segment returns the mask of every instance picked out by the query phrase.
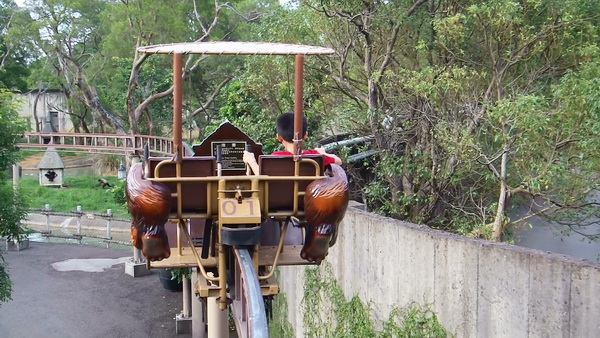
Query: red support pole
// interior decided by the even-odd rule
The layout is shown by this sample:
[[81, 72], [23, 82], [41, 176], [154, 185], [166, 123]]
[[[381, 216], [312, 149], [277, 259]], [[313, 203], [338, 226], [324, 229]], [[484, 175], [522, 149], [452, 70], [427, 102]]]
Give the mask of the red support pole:
[[304, 56], [299, 54], [295, 56], [295, 85], [294, 92], [295, 96], [294, 103], [294, 136], [295, 150], [294, 155], [300, 155], [302, 152], [302, 141], [304, 136], [302, 132], [303, 120], [303, 70]]
[[176, 52], [173, 56], [173, 83], [174, 87], [173, 94], [173, 138], [175, 149], [175, 151], [179, 153], [177, 157], [180, 162], [183, 155], [182, 142], [182, 93], [183, 89], [182, 72], [182, 55]]

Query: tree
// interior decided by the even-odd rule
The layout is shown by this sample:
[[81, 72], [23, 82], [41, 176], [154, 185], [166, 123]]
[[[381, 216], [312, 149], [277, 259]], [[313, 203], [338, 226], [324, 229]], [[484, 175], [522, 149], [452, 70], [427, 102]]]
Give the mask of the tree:
[[25, 41], [21, 27], [29, 18], [26, 11], [20, 10], [12, 0], [0, 0], [0, 82], [0, 86], [17, 90], [23, 91], [27, 89], [26, 78], [29, 73], [26, 63], [26, 59], [30, 50]]
[[[499, 186], [496, 204], [486, 200], [487, 208], [481, 210], [492, 217], [492, 239], [501, 240], [504, 227], [509, 221], [507, 216], [512, 197], [519, 193], [526, 199], [556, 200], [566, 193], [576, 200], [584, 199], [590, 188], [597, 185], [595, 175], [570, 159], [574, 147], [579, 149], [578, 155], [591, 163], [599, 163], [593, 149], [587, 147], [579, 148], [577, 144], [592, 136], [591, 129], [580, 128], [575, 131], [566, 128], [568, 124], [578, 125], [577, 121], [594, 124], [594, 118], [583, 109], [565, 108], [561, 92], [553, 84], [570, 79], [569, 71], [594, 65], [597, 46], [594, 36], [598, 34], [596, 11], [599, 5], [588, 1], [571, 1], [558, 5], [526, 1], [519, 3], [498, 1], [467, 6], [466, 10], [438, 21], [439, 46], [444, 54], [450, 53], [456, 61], [478, 71], [484, 81], [477, 108], [465, 125], [469, 135], [461, 141], [475, 149], [476, 166], [482, 165], [489, 170], [489, 175], [471, 176], [471, 179], [485, 179], [488, 187], [494, 182]], [[474, 42], [465, 43], [468, 36], [478, 37]], [[583, 99], [581, 92], [574, 98]], [[583, 170], [573, 176], [574, 170]]]
[[[18, 151], [15, 145], [16, 142], [25, 129], [25, 124], [20, 120], [13, 104], [12, 94], [4, 89], [0, 88], [0, 127], [3, 131], [0, 135], [0, 199], [3, 201], [0, 206], [0, 237], [6, 237], [8, 241], [14, 239], [18, 240], [22, 239], [25, 234], [20, 222], [26, 217], [26, 205], [23, 199], [13, 187], [7, 183], [6, 170], [10, 165], [16, 163], [18, 156]], [[11, 283], [9, 278], [7, 265], [2, 256], [0, 250], [0, 302], [9, 300], [11, 295]]]
[[[230, 14], [238, 13], [230, 2], [223, 3], [217, 0], [211, 2], [194, 1], [190, 2], [185, 1], [175, 7], [180, 11], [172, 12], [164, 2], [160, 1], [153, 2], [145, 1], [132, 2], [125, 5], [125, 10], [121, 9], [112, 14], [125, 13], [128, 17], [128, 25], [122, 25], [117, 29], [110, 29], [112, 36], [118, 39], [124, 35], [136, 36], [132, 66], [128, 82], [125, 101], [127, 106], [128, 117], [131, 130], [136, 133], [138, 129], [138, 122], [143, 113], [147, 111], [151, 104], [172, 94], [173, 86], [156, 87], [154, 83], [170, 83], [170, 77], [164, 82], [153, 73], [144, 75], [144, 68], [148, 54], [138, 53], [137, 48], [144, 45], [167, 42], [180, 41], [203, 41], [216, 40], [235, 37], [235, 31], [237, 24], [231, 24], [231, 16], [228, 17], [226, 11], [230, 10]], [[187, 91], [187, 106], [193, 116], [197, 116], [201, 112], [207, 110], [213, 103], [216, 97], [223, 87], [232, 77], [226, 72], [220, 71], [223, 67], [218, 64], [212, 64], [211, 73], [218, 74], [217, 79], [207, 83], [207, 77], [203, 77], [204, 86], [193, 86], [202, 90], [199, 100], [193, 98], [194, 92]], [[201, 64], [205, 63], [206, 57], [193, 55], [185, 56], [183, 68], [183, 76], [186, 81], [201, 69]], [[171, 69], [171, 60], [164, 60], [162, 64], [163, 69]], [[148, 30], [148, 22], [152, 22], [153, 30]], [[181, 26], [173, 25], [173, 22], [181, 23]], [[161, 20], [165, 15], [170, 17]], [[157, 21], [161, 26], [156, 25]]]
[[[374, 170], [378, 178], [364, 188], [370, 209], [394, 217], [467, 234], [483, 232], [499, 241], [517, 196], [523, 201], [544, 199], [556, 207], [569, 205], [559, 198], [562, 188], [570, 189], [571, 200], [583, 201], [587, 192], [597, 185], [597, 175], [574, 169], [574, 148], [589, 163], [598, 164], [598, 157], [593, 147], [579, 147], [593, 137], [594, 127], [581, 128], [576, 132], [566, 130], [567, 125], [595, 125], [595, 119], [580, 107], [566, 109], [566, 96], [562, 96], [559, 83], [583, 74], [577, 70], [597, 62], [598, 2], [584, 0], [576, 0], [559, 3], [532, 1], [366, 1], [301, 1], [299, 9], [290, 11], [311, 33], [306, 36], [336, 49], [335, 57], [322, 59], [319, 67], [335, 81], [321, 85], [321, 99], [338, 114], [339, 126], [360, 135], [376, 135], [376, 146], [381, 160]], [[581, 92], [576, 92], [575, 99], [587, 102]], [[555, 125], [556, 130], [550, 134], [548, 125]], [[590, 88], [589, 98], [596, 94]]]
[[36, 22], [31, 28], [37, 46], [42, 50], [61, 79], [61, 83], [67, 96], [90, 108], [97, 118], [113, 128], [118, 133], [125, 133], [125, 127], [120, 119], [105, 108], [95, 85], [95, 79], [103, 69], [105, 60], [99, 56], [100, 46], [102, 40], [101, 33], [98, 29], [100, 25], [100, 14], [106, 5], [105, 1], [53, 0], [38, 0], [31, 3], [31, 11]]
[[[169, 100], [160, 100], [169, 97], [173, 89], [171, 85], [171, 60], [167, 58], [155, 58], [151, 61], [147, 60], [148, 55], [137, 53], [137, 47], [154, 44], [193, 41], [203, 41], [235, 38], [235, 32], [241, 21], [252, 20], [243, 15], [253, 12], [257, 5], [247, 1], [234, 1], [230, 2], [174, 1], [142, 0], [110, 2], [99, 0], [90, 1], [72, 0], [37, 0], [31, 2], [30, 10], [38, 23], [32, 26], [31, 32], [43, 32], [36, 40], [37, 46], [43, 50], [51, 65], [60, 76], [62, 85], [68, 96], [88, 108], [96, 118], [119, 133], [130, 132], [162, 133], [166, 131], [160, 120], [169, 115]], [[217, 94], [231, 76], [224, 74], [203, 87], [202, 97], [191, 99], [193, 93], [187, 93], [189, 110], [196, 112], [210, 107]], [[185, 57], [184, 77], [190, 78], [206, 58], [191, 55]], [[239, 3], [243, 4], [238, 8], [234, 7]]]

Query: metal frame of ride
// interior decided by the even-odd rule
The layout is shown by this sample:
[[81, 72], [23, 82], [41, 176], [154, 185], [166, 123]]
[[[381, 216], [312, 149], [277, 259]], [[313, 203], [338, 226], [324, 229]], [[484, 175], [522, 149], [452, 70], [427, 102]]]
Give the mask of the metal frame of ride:
[[[335, 53], [332, 49], [312, 46], [272, 43], [232, 42], [197, 42], [157, 45], [138, 48], [139, 52], [153, 54], [171, 54], [173, 58], [173, 137], [174, 153], [172, 158], [160, 161], [150, 174], [149, 158], [146, 158], [146, 178], [150, 181], [168, 183], [175, 186], [171, 194], [177, 205], [168, 217], [177, 223], [178, 250], [171, 257], [159, 262], [146, 261], [149, 268], [168, 267], [198, 267], [197, 283], [193, 287], [199, 297], [217, 297], [221, 311], [231, 306], [239, 336], [267, 336], [262, 296], [278, 294], [279, 289], [273, 277], [277, 265], [315, 264], [300, 259], [297, 249], [284, 246], [285, 233], [292, 217], [302, 216], [303, 212], [299, 206], [299, 199], [305, 193], [299, 190], [300, 182], [313, 181], [322, 178], [318, 163], [301, 155], [302, 145], [303, 87], [304, 55], [326, 55]], [[287, 55], [295, 57], [294, 136], [295, 152], [293, 156], [294, 171], [292, 176], [245, 175], [228, 176], [222, 175], [220, 153], [216, 157], [216, 172], [212, 175], [198, 177], [182, 176], [182, 168], [186, 161], [184, 157], [182, 137], [182, 58], [184, 54], [247, 55]], [[195, 246], [186, 225], [189, 219], [213, 219], [210, 225], [217, 233], [211, 239], [215, 257], [203, 259], [200, 247]], [[293, 182], [294, 191], [293, 206], [289, 212], [273, 212], [268, 209], [268, 185], [274, 181], [286, 181]], [[185, 210], [182, 189], [185, 185], [201, 182], [206, 183], [206, 191], [196, 192], [206, 195], [206, 209], [201, 212], [192, 212]], [[280, 229], [280, 238], [276, 247], [260, 248], [260, 226], [266, 217], [277, 217]], [[300, 176], [300, 163], [309, 163], [315, 166], [314, 176]], [[161, 176], [161, 167], [174, 166], [174, 176]], [[185, 249], [182, 244], [184, 238], [193, 245]]]

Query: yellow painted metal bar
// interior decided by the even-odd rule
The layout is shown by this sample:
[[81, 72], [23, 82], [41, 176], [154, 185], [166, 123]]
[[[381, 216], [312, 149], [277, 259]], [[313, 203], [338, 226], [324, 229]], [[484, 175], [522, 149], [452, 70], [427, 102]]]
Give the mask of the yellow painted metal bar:
[[[187, 230], [188, 229], [182, 229], [182, 232], [186, 237], [192, 249], [192, 253], [196, 261], [203, 276], [206, 280], [213, 281], [219, 281], [219, 278], [215, 277], [211, 277], [209, 276], [201, 263], [200, 257], [193, 246], [193, 243], [190, 235]], [[179, 226], [183, 226], [180, 223]]]
[[[219, 283], [220, 293], [219, 291], [220, 298], [218, 302], [221, 310], [225, 310], [227, 306], [226, 279], [226, 266], [225, 247], [222, 243], [222, 224], [220, 220], [220, 209], [219, 211], [219, 216], [217, 232], [218, 256], [218, 273]], [[218, 199], [226, 198], [225, 193], [221, 191], [225, 190], [226, 180], [222, 179], [218, 181]]]
[[[182, 211], [183, 213], [182, 204], [182, 191], [181, 182], [177, 182], [176, 186], [177, 194], [177, 217], [179, 220], [179, 225], [181, 225], [182, 219]], [[182, 240], [179, 229], [181, 228], [178, 225], [177, 240], [178, 252], [179, 256], [183, 256]], [[181, 178], [181, 163], [179, 160], [176, 164], [176, 177]], [[186, 231], [187, 233], [187, 228]]]
[[259, 276], [259, 280], [265, 280], [270, 278], [274, 273], [277, 267], [278, 260], [281, 252], [282, 252], [283, 245], [288, 226], [290, 222], [290, 218], [288, 217], [285, 222], [283, 228], [280, 233], [280, 237], [276, 253], [273, 262], [272, 267], [270, 271], [267, 275], [263, 276]]
[[[226, 179], [232, 181], [236, 181], [251, 180], [246, 176], [227, 176], [223, 177], [213, 176], [206, 177], [169, 177], [147, 178], [151, 181], [162, 182], [175, 182], [179, 181], [184, 182], [199, 182], [203, 181], [210, 182], [215, 182], [225, 178]], [[321, 179], [325, 176], [317, 175], [319, 176], [278, 176], [258, 175], [251, 178], [252, 179], [258, 179], [260, 183], [260, 181], [290, 181], [294, 180], [303, 181], [307, 181]]]
[[253, 247], [252, 260], [255, 271], [258, 273], [259, 254], [260, 244], [255, 244]]
[[[298, 199], [299, 181], [294, 180], [293, 185], [293, 211], [295, 215], [297, 213], [299, 208], [298, 203]], [[302, 160], [300, 161], [295, 161], [294, 164], [294, 177], [299, 177], [300, 175], [299, 174], [300, 164]]]

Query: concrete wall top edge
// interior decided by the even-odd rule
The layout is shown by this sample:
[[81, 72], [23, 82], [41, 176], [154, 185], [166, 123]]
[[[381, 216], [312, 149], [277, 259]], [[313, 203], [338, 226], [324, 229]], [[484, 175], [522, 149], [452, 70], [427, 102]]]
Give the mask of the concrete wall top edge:
[[402, 227], [428, 235], [435, 239], [443, 239], [467, 243], [471, 245], [483, 247], [493, 247], [498, 250], [504, 250], [518, 254], [525, 254], [539, 258], [543, 258], [556, 261], [583, 266], [588, 266], [600, 270], [600, 263], [587, 260], [562, 254], [545, 251], [523, 247], [507, 243], [500, 243], [492, 242], [482, 239], [467, 237], [452, 233], [429, 228], [425, 225], [421, 225], [407, 222], [379, 215], [356, 208], [349, 208], [347, 213], [354, 214], [354, 217], [363, 217], [383, 223], [391, 224]]

